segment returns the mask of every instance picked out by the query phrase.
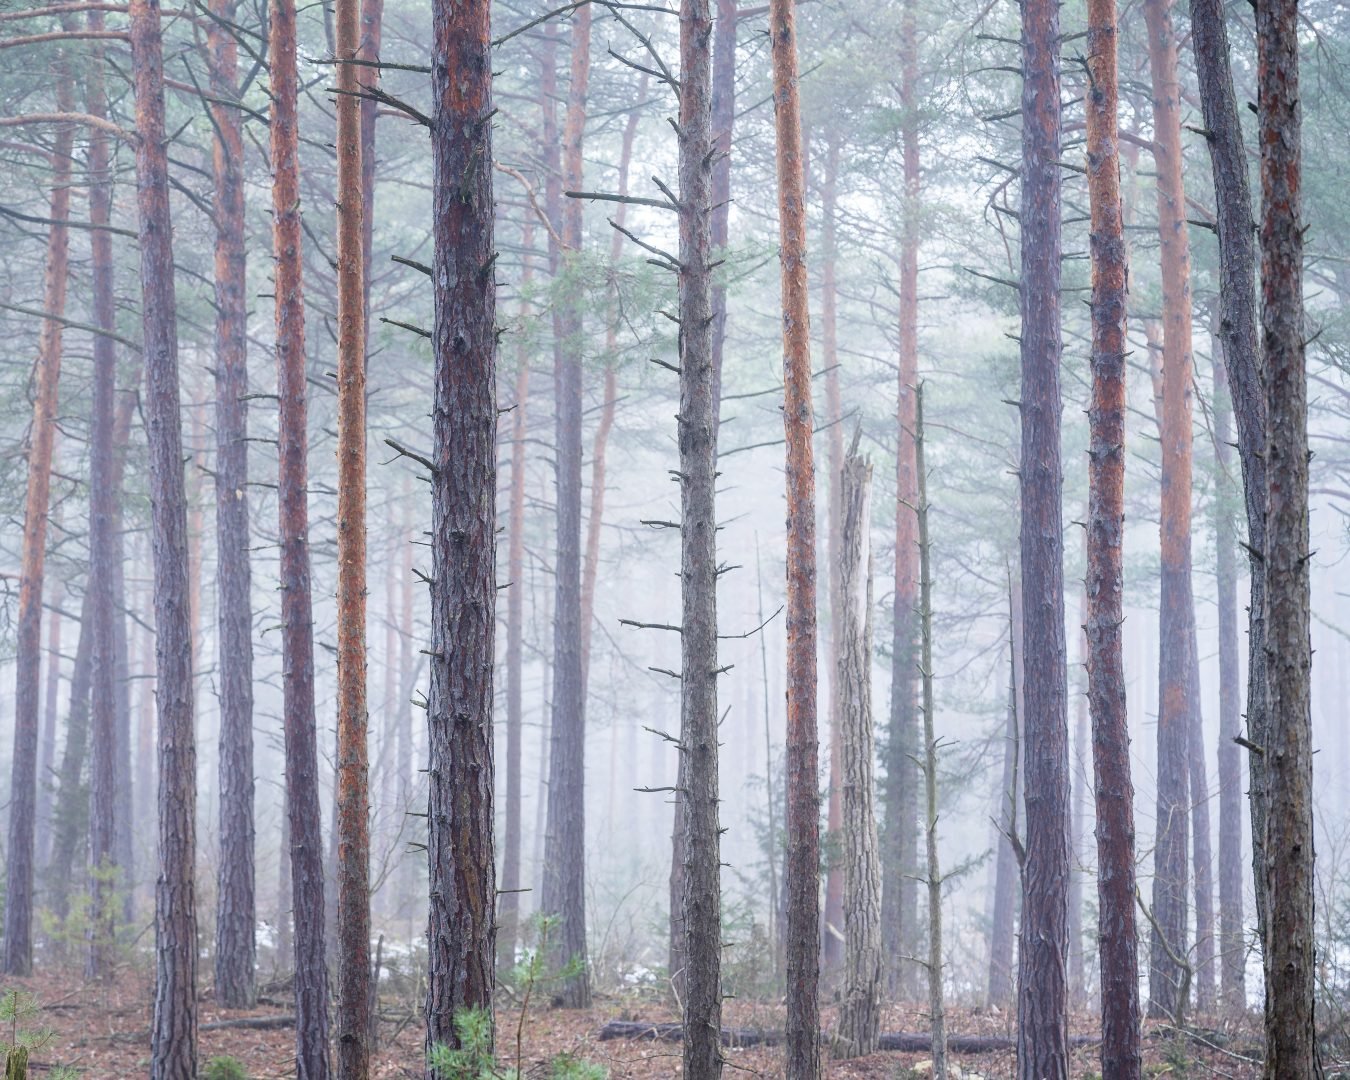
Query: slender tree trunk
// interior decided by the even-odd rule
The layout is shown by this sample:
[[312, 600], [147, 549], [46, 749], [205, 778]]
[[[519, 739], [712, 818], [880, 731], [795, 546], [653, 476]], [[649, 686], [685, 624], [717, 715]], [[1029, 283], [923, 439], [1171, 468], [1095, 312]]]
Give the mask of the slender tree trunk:
[[[506, 750], [505, 803], [501, 891], [497, 912], [497, 970], [499, 978], [512, 970], [519, 933], [522, 828], [521, 811], [522, 794], [521, 773], [523, 725], [523, 626], [526, 588], [524, 577], [524, 538], [526, 447], [531, 356], [523, 341], [516, 357], [515, 405], [512, 416], [511, 477], [508, 532], [506, 679]], [[533, 260], [525, 257], [521, 282], [522, 296], [527, 296], [533, 275]], [[534, 244], [533, 222], [527, 220], [522, 241], [523, 250], [532, 252]], [[524, 325], [530, 317], [529, 302], [522, 298], [519, 318]]]
[[787, 550], [787, 867], [786, 961], [787, 993], [786, 1080], [813, 1080], [820, 1075], [819, 1024], [819, 814], [816, 679], [816, 566], [809, 309], [806, 258], [806, 213], [794, 0], [771, 0], [769, 16], [775, 112], [785, 394]]
[[1089, 502], [1087, 535], [1086, 620], [1088, 699], [1092, 730], [1098, 873], [1098, 928], [1102, 1021], [1101, 1063], [1103, 1076], [1131, 1080], [1141, 1077], [1140, 1018], [1132, 777], [1123, 649], [1123, 546], [1124, 514], [1128, 253], [1124, 237], [1118, 130], [1118, 22], [1115, 0], [1089, 0], [1088, 67], [1091, 84], [1086, 100], [1087, 141], [1092, 269], [1092, 397], [1089, 413]]
[[49, 606], [47, 658], [39, 764], [38, 769], [35, 820], [35, 871], [39, 866], [44, 874], [50, 857], [54, 785], [56, 777], [56, 733], [60, 679], [62, 635], [62, 607], [67, 598], [62, 581], [54, 580]]
[[883, 855], [883, 941], [888, 992], [911, 995], [915, 967], [902, 961], [905, 955], [917, 955], [917, 840], [919, 833], [918, 800], [918, 717], [915, 698], [915, 617], [918, 589], [917, 505], [917, 477], [913, 439], [918, 368], [918, 256], [920, 240], [921, 160], [919, 142], [917, 31], [914, 0], [905, 0], [901, 10], [901, 135], [905, 205], [899, 262], [899, 362], [897, 410], [895, 553], [892, 641], [892, 687], [885, 756]]
[[1314, 1019], [1316, 990], [1313, 759], [1310, 692], [1311, 681], [1308, 403], [1302, 289], [1303, 235], [1298, 0], [1261, 0], [1257, 7], [1259, 145], [1261, 149], [1261, 323], [1264, 360], [1262, 382], [1266, 405], [1266, 520], [1267, 524], [1265, 612], [1269, 663], [1269, 735], [1267, 744], [1266, 895], [1281, 902], [1269, 904], [1265, 942], [1265, 1077], [1269, 1080], [1300, 1080], [1322, 1076]]
[[874, 807], [874, 747], [871, 687], [872, 645], [871, 462], [851, 452], [834, 482], [840, 503], [839, 529], [834, 546], [838, 563], [838, 606], [834, 623], [837, 642], [835, 697], [840, 739], [840, 771], [835, 775], [842, 794], [844, 928], [844, 982], [834, 1057], [860, 1057], [875, 1052], [878, 1043], [882, 983], [881, 880], [878, 838]]
[[196, 985], [198, 952], [195, 895], [196, 769], [192, 640], [188, 614], [187, 524], [180, 410], [176, 311], [164, 104], [164, 85], [160, 15], [157, 0], [133, 0], [130, 6], [132, 55], [138, 139], [136, 155], [142, 295], [142, 331], [147, 387], [145, 414], [149, 442], [157, 670], [156, 689], [159, 748], [159, 877], [156, 890], [156, 987], [152, 1027], [151, 1080], [186, 1080], [196, 1075]]
[[431, 672], [428, 717], [430, 748], [427, 846], [431, 896], [426, 1014], [428, 1046], [459, 1043], [455, 1017], [464, 1009], [492, 1010], [495, 929], [493, 682], [496, 592], [495, 565], [496, 430], [495, 311], [491, 122], [492, 74], [488, 0], [437, 0], [433, 8], [433, 117], [435, 288], [435, 365], [432, 552], [433, 558]]
[[938, 804], [937, 789], [938, 744], [935, 732], [932, 642], [932, 599], [931, 546], [924, 451], [923, 395], [921, 385], [916, 388], [916, 417], [915, 438], [918, 491], [917, 513], [920, 560], [920, 632], [921, 642], [920, 673], [922, 693], [924, 755], [926, 878], [928, 906], [928, 1002], [934, 1080], [947, 1080], [946, 1020], [943, 984], [942, 880], [937, 845]]
[[[219, 815], [220, 855], [217, 882], [215, 982], [217, 1000], [227, 1008], [251, 1008], [256, 1000], [256, 938], [251, 569], [248, 501], [247, 356], [247, 292], [242, 114], [228, 105], [212, 105], [214, 174], [216, 338], [215, 372], [217, 587], [219, 638], [217, 667], [220, 702], [219, 771]], [[219, 24], [211, 23], [208, 39], [212, 92], [226, 101], [237, 96], [237, 41]], [[235, 0], [215, 0], [215, 14], [225, 21], [234, 20]]]
[[[1223, 0], [1191, 0], [1191, 33], [1214, 186], [1220, 261], [1220, 340], [1235, 415], [1247, 520], [1250, 581], [1247, 706], [1247, 739], [1255, 746], [1264, 748], [1268, 741], [1267, 664], [1265, 618], [1265, 439], [1265, 403], [1262, 390], [1255, 299], [1256, 239], [1244, 142], [1231, 68]], [[1265, 821], [1266, 759], [1263, 753], [1248, 753], [1251, 828], [1258, 936], [1264, 943], [1268, 908], [1265, 891]]]
[[271, 0], [269, 33], [272, 103], [270, 126], [275, 277], [275, 327], [279, 406], [278, 492], [283, 668], [283, 717], [291, 867], [296, 1015], [296, 1066], [298, 1080], [326, 1080], [330, 1073], [328, 995], [325, 943], [324, 839], [318, 793], [318, 763], [314, 690], [313, 623], [308, 535], [307, 401], [297, 125], [298, 84], [295, 0]]
[[[92, 979], [110, 978], [116, 925], [113, 889], [118, 884], [116, 852], [117, 670], [115, 584], [119, 554], [116, 533], [118, 518], [114, 437], [117, 358], [113, 340], [106, 334], [93, 334], [94, 371], [90, 433], [90, 562], [89, 587], [92, 597], [91, 759], [89, 837], [90, 903], [86, 976]], [[111, 233], [99, 228], [90, 231], [93, 320], [98, 327], [112, 331], [115, 325]], [[91, 225], [107, 224], [111, 217], [112, 187], [110, 140], [105, 131], [92, 130], [89, 151]], [[92, 116], [106, 117], [107, 107], [101, 55], [97, 51], [86, 75], [87, 108]], [[93, 30], [102, 29], [103, 12], [92, 12], [89, 21]]]
[[1214, 954], [1215, 950], [1213, 894], [1213, 866], [1209, 798], [1202, 715], [1197, 631], [1192, 619], [1189, 652], [1189, 678], [1190, 720], [1187, 733], [1187, 745], [1192, 833], [1196, 940], [1193, 984], [1196, 991], [1196, 1011], [1200, 1017], [1213, 1017], [1215, 1012]]
[[719, 787], [717, 565], [715, 504], [718, 415], [713, 345], [711, 206], [712, 202], [712, 19], [709, 0], [680, 0], [680, 81], [678, 138], [679, 224], [680, 411], [677, 417], [681, 498], [681, 643], [680, 814], [684, 851], [682, 902], [686, 960], [684, 1021], [683, 1076], [692, 1080], [714, 1080], [722, 1075], [721, 1026], [722, 1011]]
[[1160, 430], [1162, 461], [1159, 711], [1157, 727], [1157, 814], [1152, 905], [1155, 922], [1150, 945], [1149, 1015], [1176, 1020], [1187, 1004], [1180, 997], [1181, 970], [1168, 953], [1181, 957], [1187, 953], [1187, 911], [1188, 743], [1191, 715], [1189, 652], [1194, 621], [1191, 581], [1190, 528], [1191, 502], [1191, 314], [1188, 247], [1181, 154], [1179, 76], [1169, 0], [1145, 0], [1144, 12], [1148, 30], [1153, 97], [1158, 218], [1161, 247], [1164, 328]]
[[1245, 891], [1241, 833], [1243, 792], [1240, 752], [1234, 740], [1241, 731], [1240, 671], [1237, 614], [1237, 532], [1234, 519], [1238, 489], [1232, 461], [1232, 408], [1227, 385], [1226, 366], [1219, 352], [1224, 348], [1221, 335], [1213, 334], [1214, 348], [1213, 436], [1219, 476], [1215, 508], [1217, 602], [1219, 625], [1219, 737], [1218, 760], [1219, 811], [1219, 862], [1221, 1003], [1226, 1014], [1239, 1015], [1246, 1013], [1244, 898]]
[[1067, 895], [1070, 863], [1066, 645], [1064, 624], [1060, 360], [1060, 139], [1059, 20], [1056, 0], [1026, 0], [1023, 6], [1021, 325], [1021, 561], [1025, 655], [1026, 828], [1018, 1003], [1018, 1076], [1023, 1080], [1065, 1080], [1067, 1076]]
[[[10, 792], [9, 834], [7, 846], [3, 970], [6, 975], [26, 976], [32, 973], [32, 935], [36, 793], [41, 661], [41, 616], [52, 462], [62, 351], [62, 322], [67, 286], [68, 226], [74, 130], [70, 125], [61, 125], [56, 132], [51, 158], [53, 170], [46, 258], [43, 307], [54, 316], [42, 322], [34, 381], [35, 385], [24, 518], [19, 604], [16, 622], [16, 660], [15, 723]], [[59, 110], [74, 111], [74, 88], [68, 60], [61, 54], [53, 66]]]
[[[578, 973], [564, 980], [557, 994], [566, 1007], [587, 1008], [591, 998], [585, 922], [585, 692], [580, 642], [587, 628], [581, 626], [581, 530], [583, 297], [576, 259], [582, 240], [582, 204], [573, 198], [562, 209], [564, 252], [560, 252], [563, 276], [554, 309], [557, 485], [556, 496], [556, 587], [551, 744], [548, 792], [548, 816], [541, 911], [559, 916], [560, 925], [552, 945], [556, 963], [580, 965]], [[591, 7], [578, 8], [574, 21], [568, 106], [562, 141], [562, 177], [568, 191], [582, 188], [583, 164], [582, 153], [590, 63]]]
[[335, 17], [337, 49], [337, 137], [338, 419], [337, 748], [335, 810], [338, 843], [337, 876], [337, 1072], [346, 1080], [365, 1080], [370, 1075], [371, 1025], [369, 773], [366, 632], [366, 337], [365, 316], [366, 218], [359, 69], [353, 62], [361, 50], [360, 0], [337, 0]]
[[65, 729], [65, 737], [54, 800], [52, 846], [45, 873], [47, 899], [54, 915], [63, 920], [69, 914], [76, 855], [84, 840], [88, 819], [89, 802], [83, 780], [89, 736], [93, 641], [92, 591], [86, 590], [80, 613], [78, 642], [72, 670]]
[[997, 847], [987, 999], [989, 1005], [1007, 1009], [1013, 1002], [1015, 995], [1014, 972], [1014, 953], [1019, 867], [1013, 840], [1018, 834], [1018, 811], [1020, 800], [1020, 743], [1019, 720], [1023, 713], [1021, 698], [1023, 684], [1022, 671], [1021, 596], [1020, 583], [1009, 581], [1009, 680], [1004, 738], [1002, 778], [996, 801]]
[[[828, 433], [827, 468], [828, 528], [827, 571], [829, 630], [827, 664], [832, 680], [839, 670], [839, 614], [842, 606], [839, 559], [842, 526], [841, 481], [844, 464], [843, 427], [840, 421], [842, 411], [838, 365], [837, 328], [836, 226], [837, 184], [840, 150], [838, 133], [832, 130], [826, 134], [826, 158], [821, 193], [821, 282], [822, 364], [824, 372]], [[822, 964], [827, 970], [837, 968], [843, 958], [844, 886], [845, 868], [840, 858], [833, 858], [827, 866], [822, 936]], [[829, 781], [826, 819], [828, 835], [835, 838], [834, 850], [838, 852], [843, 821], [840, 776], [841, 765], [839, 697], [836, 689], [829, 700]]]

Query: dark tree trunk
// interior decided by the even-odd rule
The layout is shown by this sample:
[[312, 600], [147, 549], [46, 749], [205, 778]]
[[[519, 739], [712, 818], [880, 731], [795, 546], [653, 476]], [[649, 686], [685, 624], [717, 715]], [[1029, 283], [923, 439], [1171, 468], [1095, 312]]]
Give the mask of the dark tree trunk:
[[335, 823], [338, 844], [336, 913], [337, 975], [337, 1073], [346, 1080], [366, 1080], [370, 1073], [371, 1019], [369, 774], [366, 634], [366, 371], [365, 288], [366, 242], [359, 69], [355, 63], [360, 49], [360, 0], [337, 0], [335, 13], [337, 53], [337, 212], [338, 346], [337, 367], [338, 421], [337, 739]]
[[1098, 874], [1098, 928], [1102, 1021], [1102, 1076], [1130, 1080], [1141, 1077], [1140, 1017], [1132, 776], [1123, 653], [1123, 561], [1128, 271], [1128, 252], [1124, 238], [1118, 130], [1118, 22], [1115, 0], [1088, 0], [1088, 68], [1092, 84], [1086, 99], [1087, 142], [1092, 268], [1092, 399], [1089, 411], [1089, 503], [1087, 537], [1086, 620], [1088, 700], [1092, 732]]
[[494, 970], [493, 675], [496, 595], [495, 564], [496, 435], [495, 306], [491, 128], [492, 90], [489, 2], [437, 0], [433, 9], [433, 91], [435, 366], [433, 475], [431, 681], [428, 710], [429, 752], [428, 850], [430, 891], [427, 1015], [427, 1044], [459, 1045], [455, 1016], [467, 1008], [491, 1012]]
[[1269, 732], [1264, 747], [1267, 765], [1265, 889], [1269, 904], [1265, 941], [1265, 1077], [1269, 1080], [1309, 1080], [1322, 1075], [1314, 1019], [1317, 992], [1311, 698], [1309, 482], [1308, 408], [1302, 287], [1303, 236], [1298, 0], [1262, 0], [1257, 5], [1258, 105], [1262, 200], [1260, 241], [1261, 275], [1262, 384], [1266, 406], [1266, 578], [1265, 611], [1269, 668]]
[[1157, 806], [1152, 899], [1153, 921], [1150, 949], [1149, 1015], [1179, 1022], [1187, 1004], [1181, 997], [1182, 967], [1173, 959], [1187, 956], [1188, 872], [1188, 747], [1192, 722], [1190, 682], [1194, 624], [1190, 540], [1192, 453], [1190, 265], [1182, 171], [1178, 61], [1169, 0], [1146, 0], [1144, 10], [1149, 42], [1163, 298], [1162, 396], [1159, 423], [1162, 462], [1159, 705], [1157, 728]]
[[681, 498], [681, 644], [680, 813], [683, 841], [682, 905], [685, 965], [683, 1075], [692, 1080], [714, 1080], [723, 1073], [720, 1037], [722, 1006], [718, 717], [717, 531], [715, 505], [718, 409], [713, 343], [711, 206], [712, 202], [712, 19], [709, 0], [680, 0], [680, 80], [678, 142], [679, 229], [680, 409], [677, 417]]
[[159, 875], [156, 891], [156, 987], [152, 1027], [151, 1080], [182, 1080], [195, 1075], [197, 1022], [196, 985], [198, 952], [195, 895], [196, 761], [185, 488], [179, 394], [176, 308], [164, 104], [164, 80], [159, 6], [157, 0], [132, 0], [130, 7], [132, 56], [138, 138], [136, 154], [143, 347], [147, 387], [145, 415], [149, 446], [156, 645], [156, 693], [159, 751]]
[[296, 1066], [298, 1080], [326, 1080], [330, 1073], [328, 991], [325, 946], [324, 840], [318, 793], [318, 763], [314, 692], [313, 622], [308, 537], [307, 403], [297, 120], [298, 83], [294, 0], [272, 0], [269, 29], [272, 101], [270, 137], [273, 172], [272, 205], [275, 276], [275, 329], [279, 406], [278, 495], [283, 668], [283, 714], [294, 948], [294, 989], [296, 1004]]
[[[247, 404], [247, 289], [245, 236], [244, 154], [241, 111], [225, 105], [213, 105], [216, 326], [215, 330], [217, 598], [219, 634], [217, 683], [220, 689], [219, 784], [220, 859], [217, 880], [215, 983], [217, 1000], [227, 1008], [251, 1008], [255, 1001], [256, 941], [251, 575], [249, 551]], [[237, 43], [233, 35], [213, 22], [208, 37], [212, 93], [227, 100], [237, 96]], [[235, 0], [215, 0], [215, 13], [226, 21], [234, 19]]]
[[[518, 937], [521, 887], [522, 801], [521, 769], [523, 728], [523, 655], [525, 582], [524, 577], [524, 537], [526, 445], [531, 356], [523, 340], [516, 357], [517, 369], [511, 435], [511, 482], [507, 533], [508, 537], [506, 666], [506, 746], [505, 799], [501, 891], [497, 911], [497, 972], [500, 979], [513, 969]], [[533, 276], [533, 261], [527, 256], [524, 260], [521, 283], [522, 297], [527, 296]], [[521, 247], [527, 252], [534, 251], [534, 222], [526, 221]], [[520, 316], [523, 325], [530, 318], [529, 302], [522, 298]]]
[[[1254, 746], [1265, 747], [1268, 738], [1267, 667], [1264, 600], [1266, 527], [1265, 522], [1265, 406], [1261, 381], [1255, 300], [1256, 244], [1246, 153], [1231, 70], [1230, 54], [1223, 0], [1191, 0], [1191, 33], [1213, 177], [1220, 260], [1220, 340], [1235, 414], [1247, 520], [1250, 580], [1247, 706], [1247, 737]], [[1258, 935], [1264, 941], [1268, 909], [1265, 897], [1265, 757], [1259, 752], [1248, 756], [1251, 824]]]
[[[1218, 470], [1218, 493], [1215, 500], [1216, 569], [1219, 631], [1219, 727], [1218, 776], [1219, 798], [1220, 996], [1225, 1013], [1238, 1016], [1246, 1012], [1244, 898], [1244, 873], [1241, 838], [1243, 793], [1240, 752], [1234, 739], [1240, 734], [1241, 715], [1239, 647], [1237, 601], [1237, 532], [1235, 518], [1239, 494], [1238, 479], [1233, 473], [1231, 400], [1228, 391], [1225, 363], [1217, 350], [1214, 356], [1213, 433]], [[1216, 333], [1213, 337], [1215, 350], [1223, 349], [1222, 338]]]
[[786, 441], [787, 655], [786, 970], [787, 983], [786, 1080], [813, 1080], [820, 1075], [819, 1020], [819, 818], [816, 654], [817, 641], [814, 467], [813, 463], [810, 340], [806, 254], [806, 213], [794, 0], [771, 0], [769, 15], [776, 131], [776, 169], [779, 219], [784, 369], [784, 418]]
[[[589, 1006], [591, 995], [586, 943], [584, 762], [585, 758], [585, 692], [581, 651], [581, 531], [583, 294], [575, 261], [582, 241], [582, 204], [570, 199], [562, 209], [563, 279], [554, 305], [556, 432], [556, 587], [551, 738], [548, 791], [548, 812], [541, 911], [558, 917], [560, 924], [552, 941], [555, 965], [579, 965], [578, 973], [564, 980], [557, 993], [560, 1004], [577, 1009]], [[590, 62], [591, 7], [579, 8], [574, 21], [568, 106], [562, 141], [562, 178], [568, 190], [581, 189], [583, 170], [582, 152]]]
[[[119, 555], [116, 532], [118, 515], [114, 452], [116, 354], [113, 339], [105, 333], [93, 334], [94, 371], [90, 433], [90, 554], [89, 587], [92, 604], [91, 757], [89, 839], [90, 869], [90, 902], [86, 975], [93, 980], [110, 977], [116, 922], [113, 889], [117, 885], [116, 858], [117, 660], [115, 621], [115, 580]], [[110, 332], [115, 326], [111, 233], [97, 228], [90, 232], [92, 312], [95, 325]], [[112, 184], [110, 141], [106, 132], [94, 128], [90, 135], [90, 224], [106, 225], [111, 218]], [[86, 76], [87, 107], [92, 116], [106, 117], [107, 105], [101, 56], [97, 54]], [[103, 12], [92, 12], [89, 21], [93, 30], [102, 29]]]
[[1056, 0], [1026, 0], [1023, 6], [1021, 325], [1021, 557], [1025, 686], [1026, 828], [1018, 1003], [1018, 1075], [1024, 1080], [1067, 1080], [1067, 901], [1070, 855], [1066, 645], [1064, 623], [1060, 360], [1060, 139], [1059, 20]]
[[[24, 976], [32, 973], [32, 936], [36, 795], [41, 662], [41, 617], [52, 462], [62, 351], [62, 324], [67, 284], [68, 226], [74, 130], [70, 125], [61, 125], [56, 132], [51, 158], [53, 169], [45, 273], [43, 306], [53, 317], [43, 321], [35, 370], [33, 416], [29, 449], [18, 610], [16, 622], [16, 666], [15, 717], [6, 872], [3, 973]], [[58, 109], [69, 112], [75, 107], [73, 81], [67, 60], [60, 55], [54, 64]]]
[[915, 611], [918, 602], [917, 489], [914, 442], [915, 395], [918, 378], [918, 267], [921, 172], [917, 102], [917, 44], [914, 0], [906, 0], [902, 8], [901, 51], [901, 130], [905, 203], [899, 263], [899, 364], [897, 410], [896, 505], [890, 713], [884, 751], [885, 775], [883, 793], [885, 823], [881, 838], [883, 886], [882, 928], [887, 988], [891, 994], [913, 994], [914, 965], [906, 965], [902, 957], [918, 955], [917, 906], [918, 771], [916, 766], [918, 717], [915, 700]]

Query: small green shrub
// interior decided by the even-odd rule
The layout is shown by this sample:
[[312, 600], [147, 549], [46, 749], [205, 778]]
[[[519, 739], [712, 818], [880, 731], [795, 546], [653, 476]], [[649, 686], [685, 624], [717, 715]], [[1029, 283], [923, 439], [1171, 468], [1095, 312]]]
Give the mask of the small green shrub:
[[206, 1065], [202, 1075], [202, 1080], [250, 1080], [247, 1072], [242, 1063], [235, 1058], [227, 1055], [213, 1057]]

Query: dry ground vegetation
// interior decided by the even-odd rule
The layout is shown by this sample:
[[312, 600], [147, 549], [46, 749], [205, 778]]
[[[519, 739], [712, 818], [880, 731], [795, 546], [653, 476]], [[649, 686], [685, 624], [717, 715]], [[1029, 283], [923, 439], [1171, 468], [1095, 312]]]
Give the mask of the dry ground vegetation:
[[[31, 978], [6, 980], [0, 992], [32, 994], [37, 1010], [21, 1025], [43, 1033], [32, 1055], [33, 1076], [44, 1077], [62, 1069], [87, 1080], [138, 1077], [148, 1073], [153, 972], [125, 965], [111, 984], [87, 982], [76, 969], [45, 971]], [[549, 1080], [560, 1056], [601, 1067], [611, 1080], [677, 1077], [681, 1070], [678, 1044], [635, 1040], [600, 1040], [599, 1032], [610, 1019], [670, 1022], [679, 1015], [672, 1005], [644, 995], [597, 996], [597, 1006], [584, 1012], [531, 1006], [522, 1027], [518, 1006], [509, 1002], [497, 1011], [497, 1043], [502, 1077], [510, 1077], [519, 1062], [521, 1077]], [[218, 1009], [208, 989], [201, 999], [200, 1059], [203, 1077], [212, 1075], [207, 1064], [219, 1056], [234, 1058], [250, 1080], [295, 1077], [289, 996], [283, 979], [265, 983], [258, 1008], [244, 1012]], [[1146, 1042], [1146, 1076], [1243, 1079], [1259, 1077], [1259, 1017], [1228, 1026], [1182, 1043], [1164, 1029], [1150, 1028]], [[375, 1076], [385, 1079], [424, 1077], [424, 1033], [415, 1005], [424, 990], [416, 973], [386, 972], [381, 987]], [[927, 1054], [883, 1052], [865, 1058], [826, 1064], [827, 1076], [840, 1080], [916, 1080], [929, 1075]], [[948, 1030], [961, 1035], [1012, 1036], [1016, 1017], [998, 1009], [950, 1009]], [[728, 1076], [781, 1077], [781, 1048], [727, 1048]], [[728, 1001], [725, 1023], [738, 1028], [781, 1030], [784, 1012], [779, 1002]], [[1011, 1050], [977, 1055], [952, 1055], [961, 1077], [993, 1080], [1014, 1075]], [[1070, 1026], [1083, 1044], [1073, 1050], [1071, 1075], [1082, 1080], [1099, 1076], [1091, 1013], [1084, 1013]], [[927, 1022], [921, 1008], [894, 1006], [884, 1011], [883, 1032], [924, 1031]], [[835, 1019], [829, 1006], [821, 1018], [828, 1029]], [[8, 1021], [0, 1040], [10, 1041]]]

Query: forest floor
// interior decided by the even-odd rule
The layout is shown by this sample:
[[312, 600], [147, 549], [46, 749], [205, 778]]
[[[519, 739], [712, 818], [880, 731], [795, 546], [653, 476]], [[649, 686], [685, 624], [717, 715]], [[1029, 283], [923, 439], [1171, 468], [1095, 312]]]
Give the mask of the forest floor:
[[[33, 1055], [38, 1078], [55, 1066], [67, 1066], [89, 1080], [140, 1077], [148, 1075], [152, 973], [128, 970], [111, 984], [86, 983], [76, 971], [48, 971], [27, 979], [5, 980], [0, 992], [23, 989], [37, 996], [39, 1014], [28, 1026], [44, 1029], [48, 1036]], [[571, 1011], [531, 1007], [520, 1036], [524, 1077], [549, 1080], [552, 1062], [561, 1054], [603, 1066], [612, 1080], [652, 1080], [681, 1074], [678, 1043], [597, 1038], [608, 1020], [670, 1021], [676, 1018], [673, 1008], [619, 998], [600, 998], [591, 1010]], [[225, 1054], [241, 1062], [253, 1080], [294, 1077], [293, 1028], [212, 1027], [246, 1017], [284, 1024], [293, 1009], [282, 992], [244, 1013], [222, 1010], [207, 995], [200, 1006], [200, 1063]], [[1227, 1049], [1209, 1048], [1192, 1039], [1181, 1054], [1164, 1032], [1151, 1032], [1145, 1043], [1146, 1076], [1249, 1079], [1260, 1075], [1259, 1064], [1249, 1059], [1257, 1033], [1254, 1028], [1226, 1036]], [[422, 1077], [423, 1032], [408, 1001], [382, 996], [380, 1038], [375, 1074], [381, 1080]], [[830, 1061], [825, 1050], [826, 1074], [838, 1080], [897, 1080], [923, 1076], [928, 1054], [884, 1052], [847, 1062]], [[961, 1035], [1011, 1036], [1014, 1018], [1009, 1012], [951, 1008], [948, 1031]], [[728, 1048], [729, 1076], [781, 1077], [783, 1069], [779, 1047]], [[784, 1015], [780, 1004], [729, 1001], [724, 1019], [727, 1027], [781, 1030]], [[951, 1057], [963, 1077], [999, 1080], [1014, 1075], [1011, 1050]], [[1096, 1077], [1099, 1073], [1093, 1016], [1084, 1016], [1071, 1027], [1085, 1044], [1073, 1049], [1070, 1076], [1078, 1080]], [[498, 1050], [504, 1065], [515, 1066], [519, 1011], [508, 1007], [497, 1010]], [[883, 1032], [923, 1032], [926, 1021], [921, 1008], [890, 1007], [884, 1012]], [[833, 1023], [833, 1010], [827, 1008], [821, 1022], [827, 1031]]]

